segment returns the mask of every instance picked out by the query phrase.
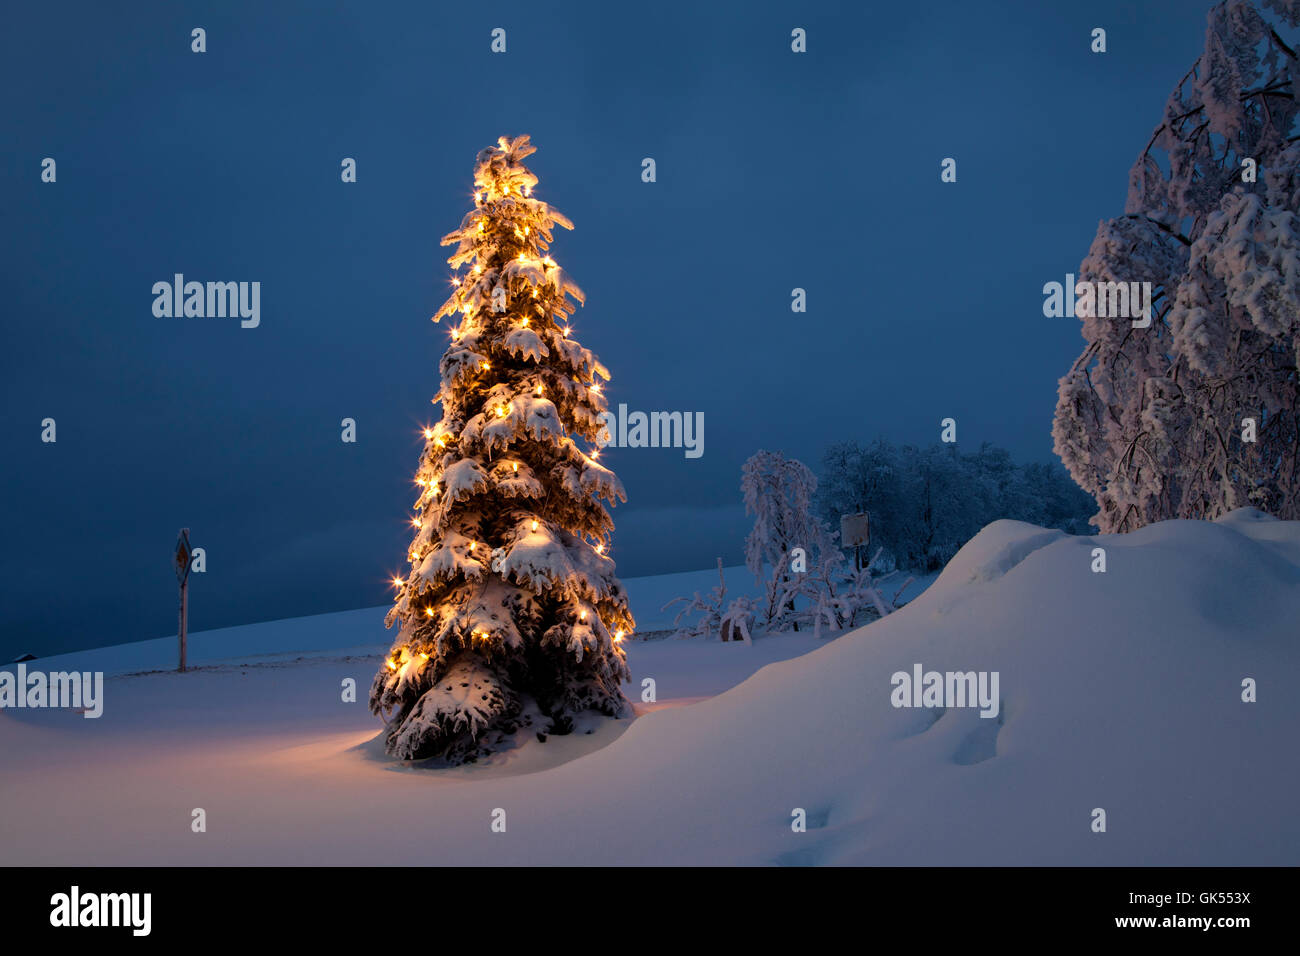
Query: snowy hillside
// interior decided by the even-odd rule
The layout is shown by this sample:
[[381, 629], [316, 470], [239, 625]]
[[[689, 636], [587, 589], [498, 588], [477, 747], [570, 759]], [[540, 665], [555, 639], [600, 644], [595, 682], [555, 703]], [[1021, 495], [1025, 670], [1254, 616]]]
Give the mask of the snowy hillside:
[[[1294, 752], [1300, 721], [1293, 690], [1300, 675], [1300, 525], [1241, 510], [1217, 522], [1166, 521], [1123, 536], [1074, 537], [1015, 522], [995, 522], [968, 543], [927, 591], [896, 615], [829, 642], [793, 635], [758, 640], [753, 646], [668, 641], [632, 644], [633, 700], [646, 676], [655, 679], [659, 702], [639, 705], [636, 719], [598, 724], [594, 734], [537, 741], [474, 766], [435, 771], [391, 762], [375, 744], [380, 725], [363, 705], [376, 654], [323, 649], [316, 657], [110, 678], [102, 718], [90, 721], [68, 711], [10, 710], [0, 713], [0, 843], [10, 864], [301, 863], [427, 864], [568, 863], [1294, 865], [1300, 826], [1293, 807], [1300, 771]], [[891, 677], [923, 670], [998, 672], [998, 717], [984, 719], [975, 708], [895, 708]], [[340, 701], [340, 683], [357, 680], [359, 704]], [[191, 833], [191, 810], [206, 810], [207, 833]], [[1258, 703], [1242, 702], [1244, 678], [1258, 681]], [[85, 667], [107, 668], [107, 649], [85, 655]], [[794, 809], [807, 812], [807, 833], [791, 832]], [[1093, 808], [1106, 810], [1107, 832], [1092, 832]], [[314, 618], [258, 626], [309, 630]], [[1106, 573], [1092, 572], [1098, 546], [1106, 548]], [[506, 812], [506, 833], [489, 827], [498, 807]], [[387, 643], [377, 626], [362, 645]]]

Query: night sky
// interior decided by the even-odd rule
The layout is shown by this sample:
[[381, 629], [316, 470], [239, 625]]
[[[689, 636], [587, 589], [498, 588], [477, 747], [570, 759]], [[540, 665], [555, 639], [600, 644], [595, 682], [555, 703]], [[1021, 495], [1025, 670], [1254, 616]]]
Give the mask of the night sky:
[[[816, 468], [826, 445], [845, 438], [931, 444], [944, 417], [955, 416], [962, 448], [992, 440], [1021, 460], [1049, 460], [1056, 382], [1083, 348], [1076, 320], [1044, 318], [1042, 285], [1077, 269], [1100, 219], [1122, 214], [1128, 167], [1146, 143], [1170, 91], [1200, 54], [1210, 0], [1133, 3], [651, 3], [165, 3], [13, 4], [0, 31], [0, 172], [3, 440], [0, 659], [174, 634], [177, 592], [169, 555], [181, 525], [207, 550], [207, 570], [191, 587], [191, 630], [383, 604], [404, 558], [414, 475], [448, 332], [428, 320], [447, 295], [449, 270], [439, 241], [470, 207], [474, 155], [502, 135], [532, 134], [537, 192], [576, 223], [550, 250], [588, 295], [573, 330], [613, 372], [608, 398], [631, 409], [704, 412], [704, 456], [688, 460], [681, 449], [613, 449], [602, 458], [624, 481], [630, 502], [615, 509], [614, 555], [626, 577], [739, 562], [747, 526], [738, 491], [740, 464], [759, 447], [782, 450]], [[196, 281], [260, 281], [261, 326], [244, 330], [235, 318], [155, 318], [151, 286], [179, 272]], [[1108, 53], [1089, 52], [1092, 27], [1108, 29]], [[958, 182], [940, 183], [940, 161], [957, 158]], [[790, 52], [792, 28], [807, 29], [808, 53]], [[357, 159], [358, 183], [340, 182], [342, 158]], [[191, 53], [191, 28], [207, 29], [207, 53]], [[792, 288], [807, 289], [808, 313], [791, 313]], [[507, 29], [507, 53], [489, 51], [492, 28]], [[358, 443], [340, 442], [342, 418], [357, 420]], [[57, 444], [41, 443], [41, 420], [57, 420]], [[656, 159], [658, 182], [641, 182], [642, 158]], [[41, 183], [43, 158], [57, 160], [57, 183]]]

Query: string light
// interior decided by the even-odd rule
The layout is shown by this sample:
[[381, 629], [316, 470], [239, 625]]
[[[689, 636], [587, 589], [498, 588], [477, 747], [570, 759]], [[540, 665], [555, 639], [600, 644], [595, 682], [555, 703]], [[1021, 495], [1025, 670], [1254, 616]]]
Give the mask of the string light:
[[422, 521], [418, 518], [412, 518], [412, 525], [418, 529], [422, 528]]
[[525, 316], [522, 320], [522, 326], [526, 328], [529, 324], [529, 318]]
[[580, 620], [585, 621], [587, 618], [587, 613], [585, 609], [580, 611], [579, 618]]
[[601, 392], [601, 386], [597, 383], [592, 383], [590, 386], [590, 390], [598, 394]]
[[434, 611], [432, 607], [426, 607], [426, 615], [430, 617], [434, 617]]
[[498, 417], [505, 417], [508, 413], [507, 406], [503, 405], [498, 407]]
[[470, 545], [468, 550], [472, 551], [474, 550], [476, 546], [476, 542], [471, 541]]
[[426, 440], [432, 438], [434, 433], [432, 429], [426, 428], [423, 433]]
[[513, 472], [517, 474], [519, 467], [519, 463], [514, 461], [513, 466]]
[[397, 665], [391, 660], [386, 661], [388, 667], [392, 670], [397, 671]]
[[539, 526], [539, 522], [535, 519], [531, 523], [531, 531], [536, 532]]
[[618, 643], [622, 641], [624, 637], [624, 631], [620, 629], [615, 633], [614, 638], [614, 642]]
[[393, 585], [398, 588], [402, 587], [403, 582], [401, 578], [394, 577], [392, 581]]
[[531, 196], [531, 187], [525, 185], [524, 190], [524, 196]]
[[597, 554], [603, 554], [604, 548], [604, 544], [602, 543], [596, 546], [595, 550]]
[[428, 654], [423, 652], [422, 651], [420, 655], [423, 660], [428, 661], [430, 658]]
[[490, 366], [488, 361], [484, 360], [480, 366], [480, 370], [488, 370]]
[[570, 326], [565, 325], [562, 330], [564, 336], [566, 337], [570, 335], [571, 330]]

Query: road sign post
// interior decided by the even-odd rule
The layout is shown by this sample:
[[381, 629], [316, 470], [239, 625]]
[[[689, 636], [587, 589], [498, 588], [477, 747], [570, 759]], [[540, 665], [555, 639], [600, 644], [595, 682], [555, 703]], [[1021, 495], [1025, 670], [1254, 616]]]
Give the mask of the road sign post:
[[174, 564], [180, 591], [178, 638], [179, 650], [179, 672], [186, 672], [187, 640], [187, 612], [188, 580], [192, 555], [189, 539], [189, 528], [183, 528], [180, 532], [174, 554]]
[[861, 560], [861, 548], [869, 546], [870, 538], [869, 512], [854, 514], [846, 514], [841, 517], [841, 544], [846, 547], [855, 547], [855, 569], [860, 571], [862, 567]]

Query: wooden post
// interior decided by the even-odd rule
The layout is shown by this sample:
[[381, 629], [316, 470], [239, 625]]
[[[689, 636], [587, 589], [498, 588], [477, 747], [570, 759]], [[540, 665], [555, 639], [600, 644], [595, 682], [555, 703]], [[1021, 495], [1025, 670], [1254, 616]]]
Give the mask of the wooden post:
[[187, 668], [187, 626], [188, 580], [192, 551], [189, 542], [189, 528], [182, 528], [179, 534], [174, 554], [174, 565], [180, 590], [179, 617], [178, 629], [179, 661], [178, 671], [184, 673]]
[[186, 672], [187, 639], [187, 611], [188, 577], [180, 584], [179, 629], [179, 672]]

